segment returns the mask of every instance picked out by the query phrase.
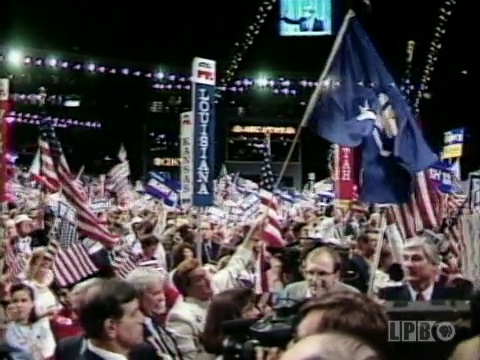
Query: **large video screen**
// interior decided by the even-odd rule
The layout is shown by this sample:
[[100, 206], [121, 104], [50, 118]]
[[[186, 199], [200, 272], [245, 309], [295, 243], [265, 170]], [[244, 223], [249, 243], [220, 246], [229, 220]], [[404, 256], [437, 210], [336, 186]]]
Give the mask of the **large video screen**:
[[[226, 157], [228, 161], [255, 162], [262, 162], [264, 159], [264, 151], [262, 147], [265, 141], [265, 133], [270, 133], [271, 159], [274, 162], [283, 162], [287, 155], [295, 135], [297, 129], [293, 126], [272, 126], [252, 125], [244, 123], [244, 124], [231, 125], [227, 135]], [[296, 145], [291, 161], [298, 162], [300, 158], [299, 147]]]
[[281, 36], [323, 36], [332, 34], [332, 0], [280, 0], [280, 14], [279, 27]]

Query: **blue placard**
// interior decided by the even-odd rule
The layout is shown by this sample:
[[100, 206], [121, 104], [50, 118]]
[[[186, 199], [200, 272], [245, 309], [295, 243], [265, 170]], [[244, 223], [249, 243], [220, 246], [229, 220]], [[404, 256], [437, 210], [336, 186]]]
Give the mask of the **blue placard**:
[[431, 166], [428, 170], [429, 179], [435, 183], [441, 193], [451, 193], [453, 189], [453, 174], [451, 169], [451, 165], [447, 162], [443, 161], [439, 161]]
[[172, 180], [168, 181], [161, 175], [150, 171], [149, 177], [145, 185], [145, 193], [155, 198], [163, 200], [166, 205], [174, 207], [178, 205], [178, 184]]
[[194, 60], [192, 83], [192, 98], [194, 123], [193, 164], [193, 194], [192, 205], [201, 207], [214, 205], [214, 164], [215, 122], [215, 61], [196, 58]]

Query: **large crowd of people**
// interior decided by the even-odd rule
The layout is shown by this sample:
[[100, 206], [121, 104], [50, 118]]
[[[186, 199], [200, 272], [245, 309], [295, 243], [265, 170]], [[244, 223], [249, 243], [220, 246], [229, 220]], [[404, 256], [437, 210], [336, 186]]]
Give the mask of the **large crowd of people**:
[[[133, 203], [129, 206], [112, 204], [110, 209], [99, 215], [110, 230], [123, 240], [115, 245], [102, 244], [80, 235], [76, 241], [83, 244], [95, 268], [72, 282], [59, 281], [58, 274], [66, 274], [51, 248], [55, 240], [55, 207], [60, 195], [29, 189], [39, 198], [34, 207], [11, 203], [1, 219], [4, 231], [1, 291], [3, 331], [2, 351], [5, 357], [31, 359], [84, 359], [93, 360], [148, 359], [205, 360], [247, 358], [246, 349], [225, 349], [232, 339], [237, 339], [237, 347], [252, 340], [248, 327], [258, 321], [275, 321], [278, 309], [296, 306], [289, 339], [279, 346], [269, 347], [260, 341], [252, 347], [258, 359], [394, 359], [395, 355], [388, 340], [388, 318], [385, 301], [429, 301], [470, 299], [474, 291], [472, 283], [462, 275], [459, 258], [442, 252], [427, 233], [405, 240], [399, 255], [380, 229], [380, 214], [372, 210], [342, 212], [330, 205], [315, 209], [310, 208], [283, 219], [281, 232], [285, 247], [270, 247], [264, 239], [263, 223], [256, 218], [241, 222], [222, 222], [164, 206]], [[456, 350], [453, 359], [477, 359], [479, 355], [478, 337], [474, 337]], [[316, 236], [313, 230], [320, 224], [333, 224], [330, 234], [349, 234]], [[381, 245], [377, 268], [372, 267], [379, 241]], [[117, 255], [126, 249], [129, 255], [128, 260]], [[227, 330], [226, 324], [233, 323], [239, 329]]]

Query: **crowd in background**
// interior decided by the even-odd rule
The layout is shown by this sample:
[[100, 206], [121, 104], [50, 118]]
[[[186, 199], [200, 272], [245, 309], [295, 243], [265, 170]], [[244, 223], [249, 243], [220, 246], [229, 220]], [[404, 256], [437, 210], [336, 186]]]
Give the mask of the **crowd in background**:
[[[4, 232], [1, 288], [4, 352], [32, 359], [100, 359], [150, 358], [194, 360], [223, 358], [226, 335], [223, 324], [233, 320], [267, 318], [273, 316], [276, 307], [293, 302], [302, 303], [291, 342], [281, 350], [258, 347], [259, 356], [270, 359], [314, 359], [314, 355], [324, 359], [393, 359], [388, 342], [388, 320], [383, 301], [419, 301], [469, 299], [473, 291], [472, 283], [462, 276], [458, 257], [447, 251], [443, 253], [426, 233], [404, 241], [400, 259], [388, 241], [382, 241], [378, 268], [371, 274], [371, 266], [378, 243], [385, 234], [380, 230], [381, 214], [373, 211], [354, 212], [347, 218], [332, 206], [320, 210], [310, 209], [284, 223], [281, 230], [287, 245], [281, 248], [268, 247], [263, 240], [262, 224], [255, 220], [238, 224], [221, 224], [184, 212], [158, 207], [123, 207], [119, 205], [100, 215], [109, 229], [123, 239], [121, 247], [102, 245], [80, 236], [79, 240], [87, 249], [96, 271], [77, 282], [62, 287], [56, 279], [60, 264], [51, 254], [55, 234], [55, 212], [52, 207], [54, 195], [43, 195], [37, 206], [26, 211], [12, 202], [2, 218]], [[312, 237], [312, 230], [319, 222], [333, 224], [332, 231], [341, 227], [345, 236], [335, 239]], [[480, 350], [476, 336], [461, 348], [454, 359], [475, 359], [464, 354]], [[126, 259], [117, 255], [126, 249], [135, 266], [125, 268]]]

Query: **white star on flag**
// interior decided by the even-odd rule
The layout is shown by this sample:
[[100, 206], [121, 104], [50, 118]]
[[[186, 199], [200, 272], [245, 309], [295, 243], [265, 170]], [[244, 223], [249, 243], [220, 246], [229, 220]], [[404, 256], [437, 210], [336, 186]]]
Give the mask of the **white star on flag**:
[[377, 116], [376, 114], [370, 107], [367, 100], [365, 100], [364, 104], [359, 106], [359, 110], [360, 112], [358, 116], [357, 115], [356, 120], [361, 121], [367, 120], [371, 120], [375, 121]]

